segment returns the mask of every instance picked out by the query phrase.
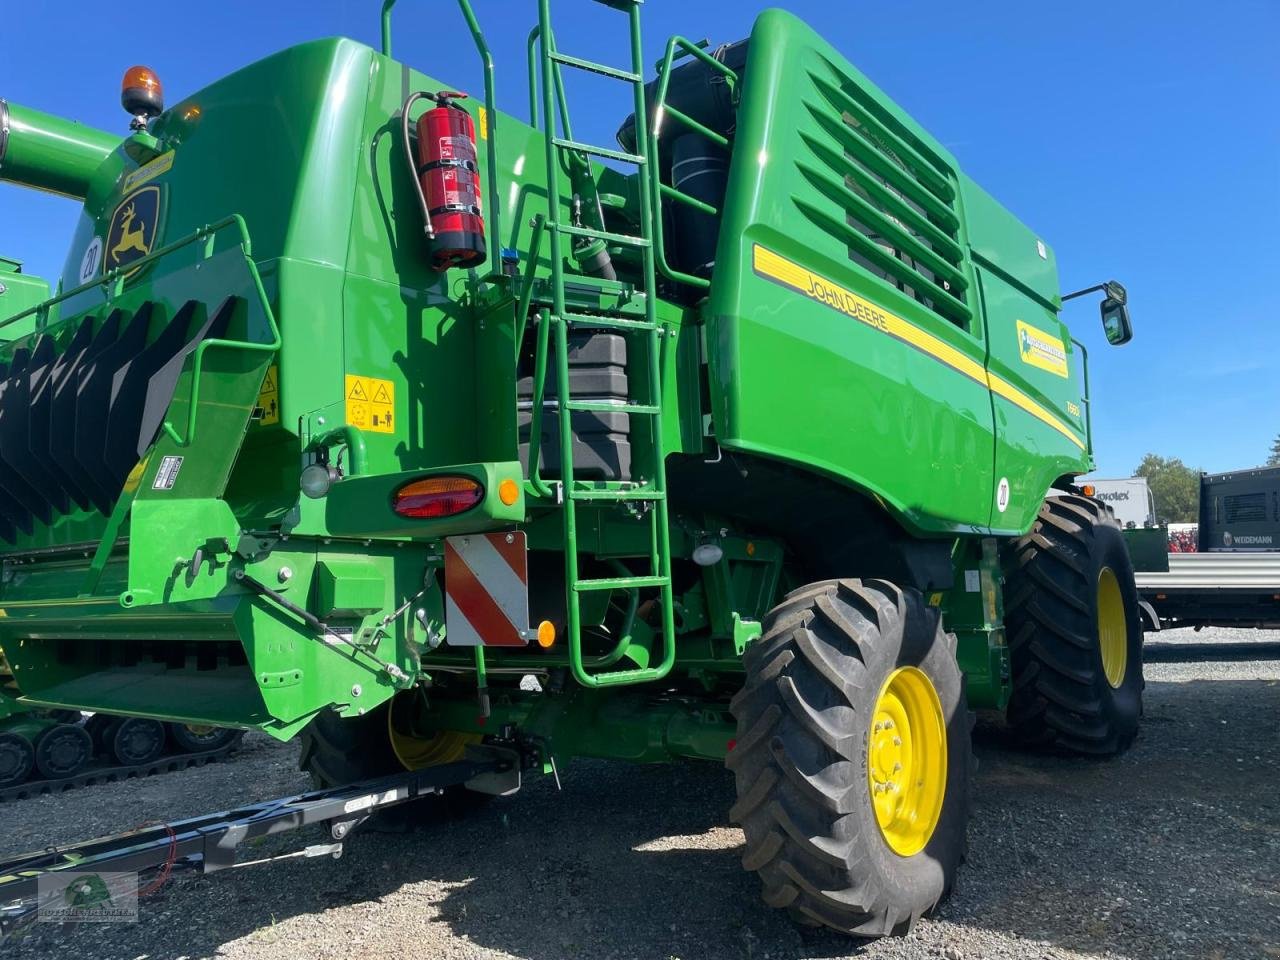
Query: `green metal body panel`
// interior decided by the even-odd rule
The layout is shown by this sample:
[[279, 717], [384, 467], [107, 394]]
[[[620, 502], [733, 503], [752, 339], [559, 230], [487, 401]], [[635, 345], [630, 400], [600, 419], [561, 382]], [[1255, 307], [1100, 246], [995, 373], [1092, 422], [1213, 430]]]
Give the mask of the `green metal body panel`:
[[[0, 257], [0, 321], [30, 309], [48, 298], [50, 290], [48, 281], [21, 272], [21, 262]], [[3, 332], [4, 340], [28, 335], [34, 328], [36, 322], [33, 318], [24, 323], [15, 324]]]
[[[494, 688], [487, 730], [517, 722], [547, 741], [546, 755], [721, 756], [731, 732], [723, 710], [765, 614], [802, 574], [793, 546], [748, 516], [668, 509], [662, 466], [673, 458], [707, 467], [683, 475], [689, 487], [713, 482], [715, 462], [741, 454], [779, 461], [839, 486], [913, 536], [950, 547], [957, 585], [938, 594], [976, 705], [1000, 707], [1009, 692], [995, 539], [1027, 530], [1050, 484], [1090, 469], [1087, 414], [1074, 347], [1061, 321], [1053, 252], [960, 172], [955, 159], [805, 24], [772, 10], [756, 21], [740, 97], [716, 260], [704, 299], [660, 297], [654, 270], [666, 268], [655, 196], [666, 184], [591, 162], [531, 125], [463, 99], [480, 135], [478, 164], [489, 212], [488, 261], [474, 270], [433, 271], [397, 116], [407, 93], [457, 88], [347, 39], [313, 41], [275, 54], [186, 97], [95, 163], [57, 299], [0, 328], [0, 363], [48, 335], [63, 349], [79, 323], [153, 305], [152, 341], [188, 300], [210, 312], [230, 295], [237, 307], [221, 343], [186, 361], [161, 426], [109, 513], [72, 510], [0, 546], [0, 640], [19, 670], [27, 703], [267, 730], [287, 738], [328, 706], [353, 716], [430, 676], [434, 723], [473, 730], [476, 683]], [[626, 325], [632, 381], [655, 377], [633, 393], [634, 482], [614, 485], [548, 482], [557, 465], [520, 462], [517, 385], [537, 356], [554, 366], [573, 311]], [[542, 651], [449, 648], [440, 580], [444, 536], [520, 528], [527, 534], [535, 609], [563, 618], [568, 576], [573, 641]], [[84, 254], [138, 190], [159, 190], [148, 258], [80, 282]], [[448, 520], [404, 519], [390, 505], [403, 483], [436, 475], [470, 477], [484, 488], [479, 505]], [[667, 677], [620, 693], [569, 685], [539, 699], [513, 689], [521, 671], [611, 684]], [[576, 243], [593, 229], [606, 235], [619, 279], [602, 281], [578, 270]], [[322, 456], [343, 474], [320, 500], [299, 495], [300, 470]], [[868, 196], [888, 210], [876, 228], [915, 251], [908, 264], [849, 225], [880, 216]], [[571, 197], [582, 190], [600, 195], [605, 227], [576, 220]], [[553, 42], [542, 55], [543, 126], [554, 111]], [[678, 37], [668, 45], [667, 69], [676, 52], [707, 58]], [[695, 548], [717, 545], [720, 559], [695, 565]], [[514, 503], [497, 496], [504, 479], [517, 482]], [[502, 246], [518, 252], [513, 271], [499, 261]], [[905, 222], [930, 242], [900, 236]], [[46, 173], [18, 179], [47, 187]]]
[[[1071, 439], [999, 396], [994, 401], [983, 371], [990, 351], [993, 370], [1017, 384], [1033, 379], [1049, 414], [1063, 419], [1067, 399], [1078, 405], [1081, 394], [1073, 372], [1053, 385], [1009, 359], [1014, 318], [1022, 317], [1061, 332], [1051, 305], [991, 293], [998, 316], [984, 315], [978, 265], [990, 257], [1006, 276], [1026, 267], [1023, 247], [1036, 257], [1037, 237], [993, 203], [960, 176], [955, 158], [805, 24], [780, 11], [767, 11], [753, 28], [708, 315], [713, 414], [721, 446], [787, 459], [844, 479], [886, 503], [904, 524], [919, 534], [1025, 531], [1053, 480], [1088, 469], [1083, 436]], [[864, 173], [847, 159], [864, 142], [853, 129], [855, 117], [892, 151], [911, 156], [928, 178], [900, 177], [906, 197], [927, 201], [956, 226], [948, 232], [956, 253], [947, 316], [861, 266], [849, 256], [857, 237], [847, 221], [864, 208], [846, 182]], [[802, 268], [801, 288], [817, 276], [826, 286], [809, 295], [762, 272], [754, 257], [759, 246]], [[1048, 259], [1030, 282], [1043, 294], [1057, 283]], [[1000, 476], [1011, 483], [1008, 509], [999, 512], [995, 496]], [[874, 313], [840, 302], [849, 292], [871, 304]]]

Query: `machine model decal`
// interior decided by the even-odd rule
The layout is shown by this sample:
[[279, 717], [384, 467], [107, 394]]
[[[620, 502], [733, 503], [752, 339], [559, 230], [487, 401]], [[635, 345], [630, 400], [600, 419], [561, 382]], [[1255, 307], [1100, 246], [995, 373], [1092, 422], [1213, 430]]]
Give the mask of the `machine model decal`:
[[1069, 372], [1066, 353], [1060, 338], [1027, 323], [1019, 318], [1016, 323], [1019, 351], [1020, 356], [1023, 362], [1063, 378], [1069, 377]]
[[394, 383], [389, 380], [347, 374], [345, 380], [345, 411], [347, 423], [364, 431], [389, 434], [393, 432], [394, 403]]
[[452, 646], [526, 646], [529, 628], [527, 556], [524, 532], [508, 532], [449, 537], [445, 541], [445, 596], [446, 642]]
[[915, 348], [981, 384], [1063, 435], [1083, 451], [1087, 446], [1068, 426], [1051, 412], [1011, 384], [987, 370], [979, 363], [945, 342], [902, 318], [887, 312], [854, 293], [755, 243], [753, 247], [753, 267], [756, 274], [802, 294], [866, 324]]
[[173, 165], [175, 154], [171, 151], [160, 156], [127, 175], [122, 186], [122, 191], [127, 192], [141, 185], [170, 170]]
[[142, 188], [126, 196], [117, 207], [112, 216], [107, 232], [105, 248], [104, 269], [111, 270], [125, 266], [148, 255], [153, 248], [159, 220], [160, 206], [160, 188], [154, 185]]
[[78, 282], [82, 284], [87, 282], [97, 275], [102, 262], [103, 242], [101, 236], [94, 236], [86, 249], [82, 259], [78, 276]]

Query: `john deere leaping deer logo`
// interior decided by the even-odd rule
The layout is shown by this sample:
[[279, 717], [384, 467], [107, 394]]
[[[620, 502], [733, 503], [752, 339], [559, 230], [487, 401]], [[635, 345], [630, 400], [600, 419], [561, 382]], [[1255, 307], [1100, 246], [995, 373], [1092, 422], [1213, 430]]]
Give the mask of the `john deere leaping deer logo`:
[[127, 265], [149, 254], [153, 248], [158, 225], [160, 205], [160, 188], [156, 186], [146, 186], [125, 197], [116, 208], [108, 228], [104, 261], [104, 271], [112, 270]]

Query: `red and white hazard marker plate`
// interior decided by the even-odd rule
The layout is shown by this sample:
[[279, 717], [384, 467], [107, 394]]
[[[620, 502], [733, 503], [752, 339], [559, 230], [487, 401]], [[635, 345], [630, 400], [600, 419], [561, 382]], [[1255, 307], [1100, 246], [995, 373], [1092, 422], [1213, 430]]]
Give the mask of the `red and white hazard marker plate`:
[[529, 613], [526, 539], [524, 532], [505, 532], [450, 537], [445, 539], [445, 594], [446, 642], [451, 646], [526, 646], [529, 629]]

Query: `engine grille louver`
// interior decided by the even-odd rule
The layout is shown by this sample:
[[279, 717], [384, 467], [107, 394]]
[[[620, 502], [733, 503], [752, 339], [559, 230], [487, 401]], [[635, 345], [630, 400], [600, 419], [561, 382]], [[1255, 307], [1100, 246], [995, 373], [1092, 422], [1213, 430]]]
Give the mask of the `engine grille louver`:
[[93, 316], [82, 318], [60, 351], [54, 337], [42, 332], [14, 350], [8, 363], [0, 363], [0, 536], [12, 542], [18, 534], [32, 534], [36, 522], [46, 524], [76, 508], [110, 514], [129, 474], [156, 438], [187, 359], [202, 340], [224, 336], [239, 299], [230, 296], [213, 312], [197, 301], [187, 301], [165, 323], [162, 308], [148, 300], [131, 313], [114, 308], [99, 324]]

